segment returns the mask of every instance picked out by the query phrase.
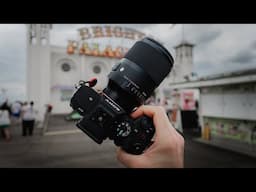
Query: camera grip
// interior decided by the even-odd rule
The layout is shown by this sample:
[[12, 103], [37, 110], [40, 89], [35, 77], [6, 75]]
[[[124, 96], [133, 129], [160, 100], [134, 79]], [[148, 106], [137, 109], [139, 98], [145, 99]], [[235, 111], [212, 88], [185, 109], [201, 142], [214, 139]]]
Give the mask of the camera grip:
[[155, 126], [154, 128], [153, 120], [147, 116], [144, 115], [134, 120], [127, 116], [126, 116], [119, 121], [117, 123], [115, 126], [117, 131], [115, 134], [114, 141], [117, 146], [121, 146], [122, 149], [128, 153], [137, 155], [142, 154], [144, 150], [148, 148], [152, 143], [152, 139], [154, 135], [155, 131]]

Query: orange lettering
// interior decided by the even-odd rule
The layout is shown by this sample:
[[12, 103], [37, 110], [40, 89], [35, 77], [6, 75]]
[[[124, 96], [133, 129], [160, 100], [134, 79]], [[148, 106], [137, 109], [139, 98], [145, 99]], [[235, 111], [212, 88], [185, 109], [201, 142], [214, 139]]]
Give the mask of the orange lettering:
[[102, 27], [98, 26], [96, 26], [92, 27], [92, 28], [94, 36], [94, 38], [103, 37], [104, 37], [103, 30], [102, 32]]
[[113, 32], [114, 36], [117, 37], [123, 37], [123, 35], [122, 28], [120, 27], [114, 27]]
[[105, 36], [108, 37], [112, 37], [112, 35], [111, 26], [105, 26], [105, 32], [106, 32]]
[[78, 31], [80, 31], [80, 35], [82, 40], [88, 39], [92, 36], [91, 35], [88, 28], [83, 28]]
[[127, 28], [125, 28], [124, 34], [124, 38], [130, 39], [134, 40], [135, 38], [134, 30]]

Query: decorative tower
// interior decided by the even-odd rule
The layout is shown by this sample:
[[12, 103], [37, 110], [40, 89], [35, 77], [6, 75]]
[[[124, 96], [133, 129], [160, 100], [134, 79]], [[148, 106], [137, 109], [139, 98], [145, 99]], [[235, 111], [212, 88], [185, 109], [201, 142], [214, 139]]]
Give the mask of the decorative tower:
[[192, 78], [191, 77], [193, 70], [193, 49], [194, 45], [188, 42], [183, 40], [180, 44], [174, 47], [176, 52], [174, 68], [172, 74], [174, 83], [175, 82], [181, 82], [188, 81]]
[[45, 108], [45, 104], [48, 104], [50, 101], [50, 30], [53, 26], [50, 24], [27, 24], [27, 98], [28, 102], [34, 101], [34, 107], [38, 112], [38, 116], [39, 120], [43, 120]]

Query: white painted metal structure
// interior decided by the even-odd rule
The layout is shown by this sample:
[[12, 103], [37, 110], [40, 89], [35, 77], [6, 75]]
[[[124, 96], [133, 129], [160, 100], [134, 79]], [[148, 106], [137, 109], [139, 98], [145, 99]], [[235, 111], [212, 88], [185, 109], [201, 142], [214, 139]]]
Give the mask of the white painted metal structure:
[[51, 28], [51, 24], [28, 24], [27, 27], [27, 85], [27, 97], [28, 101], [34, 101], [35, 107], [39, 112], [39, 119], [43, 119], [43, 114], [45, 110], [45, 104], [50, 103], [50, 56], [49, 58], [50, 52], [50, 36], [49, 32]]
[[175, 61], [173, 69], [170, 74], [171, 83], [172, 82], [184, 82], [191, 78], [192, 73], [193, 69], [193, 49], [194, 45], [186, 41], [182, 41], [180, 44], [174, 47], [175, 49]]
[[62, 114], [71, 112], [72, 110], [69, 105], [70, 99], [74, 91], [74, 85], [78, 83], [79, 80], [87, 80], [93, 77], [97, 78], [98, 82], [95, 88], [101, 90], [107, 85], [107, 75], [110, 71], [112, 67], [119, 59], [112, 58], [88, 56], [79, 56], [78, 54], [68, 55], [65, 47], [61, 47], [51, 46], [49, 32], [52, 26], [48, 24], [29, 24], [27, 27], [27, 97], [28, 101], [34, 101], [35, 107], [39, 112], [38, 116], [39, 120], [42, 120], [46, 109], [44, 105], [49, 104], [53, 105], [52, 114]]

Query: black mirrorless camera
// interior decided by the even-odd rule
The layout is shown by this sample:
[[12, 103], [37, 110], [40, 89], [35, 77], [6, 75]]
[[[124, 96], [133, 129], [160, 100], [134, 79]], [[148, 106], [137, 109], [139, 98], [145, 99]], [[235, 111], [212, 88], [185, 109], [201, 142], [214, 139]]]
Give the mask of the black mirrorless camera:
[[70, 106], [79, 113], [83, 117], [76, 125], [84, 132], [96, 142], [100, 144], [106, 139], [108, 138], [114, 141], [115, 145], [119, 146], [128, 153], [135, 154], [141, 154], [145, 149], [149, 147], [152, 141], [155, 131], [154, 125], [152, 119], [144, 115], [136, 119], [132, 119], [130, 115], [136, 108], [143, 104], [146, 99], [150, 97], [153, 92], [170, 72], [174, 62], [170, 53], [158, 42], [148, 37], [136, 42], [133, 46], [121, 60], [113, 66], [112, 70], [108, 75], [109, 80], [106, 88], [101, 92], [97, 92], [92, 88], [97, 81], [95, 80], [85, 82], [81, 80], [78, 88], [71, 99]]

